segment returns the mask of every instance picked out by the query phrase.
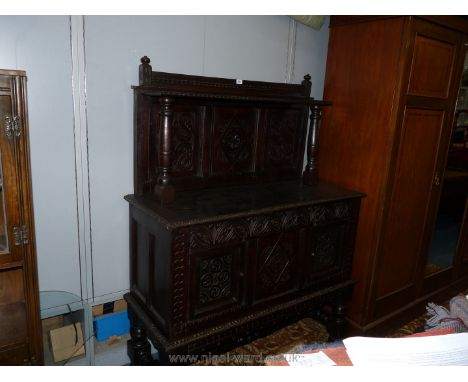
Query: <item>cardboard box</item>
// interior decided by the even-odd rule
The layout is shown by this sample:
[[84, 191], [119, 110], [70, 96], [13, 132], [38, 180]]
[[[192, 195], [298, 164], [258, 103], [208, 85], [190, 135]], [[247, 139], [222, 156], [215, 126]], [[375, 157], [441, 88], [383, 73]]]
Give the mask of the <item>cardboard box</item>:
[[127, 311], [127, 304], [125, 300], [121, 299], [114, 302], [114, 310], [112, 311], [116, 312]]
[[77, 323], [74, 325], [69, 325], [56, 329], [50, 331], [49, 333], [51, 349], [53, 354], [54, 362], [58, 362], [70, 359], [77, 356], [85, 354], [83, 336], [83, 332], [81, 327], [81, 323]]
[[50, 348], [49, 336], [49, 332], [52, 330], [60, 328], [64, 326], [64, 319], [62, 315], [57, 316], [48, 318], [42, 320], [42, 334], [44, 346], [48, 349]]
[[99, 304], [92, 307], [92, 312], [94, 317], [103, 315], [103, 304]]

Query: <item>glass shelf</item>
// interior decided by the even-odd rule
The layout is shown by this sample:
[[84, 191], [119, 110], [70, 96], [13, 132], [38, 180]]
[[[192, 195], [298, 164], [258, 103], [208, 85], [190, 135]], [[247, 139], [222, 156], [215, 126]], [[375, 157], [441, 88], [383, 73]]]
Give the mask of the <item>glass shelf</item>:
[[[42, 320], [48, 319], [53, 317], [62, 316], [66, 317], [73, 324], [80, 323], [83, 331], [83, 340], [85, 348], [85, 354], [78, 358], [73, 358], [60, 362], [54, 362], [49, 350], [48, 341], [48, 337], [45, 340], [44, 357], [46, 365], [94, 365], [93, 321], [92, 320], [92, 312], [90, 306], [78, 296], [72, 293], [64, 291], [40, 291], [40, 311]], [[43, 335], [48, 336], [48, 332]]]

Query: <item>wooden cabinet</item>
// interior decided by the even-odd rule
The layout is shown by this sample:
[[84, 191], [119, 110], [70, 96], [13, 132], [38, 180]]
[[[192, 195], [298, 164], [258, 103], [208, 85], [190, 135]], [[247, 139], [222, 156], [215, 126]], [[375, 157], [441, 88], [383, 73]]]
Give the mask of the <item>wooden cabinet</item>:
[[[135, 87], [135, 194], [124, 197], [130, 203], [130, 237], [131, 291], [124, 296], [128, 303], [132, 338], [128, 344], [128, 353], [134, 365], [152, 362], [147, 336], [158, 350], [161, 362], [169, 362], [171, 354], [198, 355], [226, 350], [317, 311], [333, 311], [328, 321], [330, 333], [336, 337], [344, 334], [344, 304], [349, 298], [354, 284], [350, 276], [361, 193], [326, 184], [316, 184], [315, 145], [321, 106], [327, 103], [310, 99], [310, 76], [299, 85], [244, 81], [241, 85], [233, 80], [153, 72], [145, 56], [140, 69], [140, 86]], [[303, 177], [303, 155], [310, 107], [312, 111], [312, 132], [309, 139], [309, 160]]]
[[[231, 200], [229, 215], [221, 209], [215, 214], [205, 213], [210, 204], [216, 204], [217, 191], [206, 191], [205, 200], [198, 200], [199, 193], [186, 191], [184, 197], [189, 198], [192, 209], [188, 217], [178, 205], [156, 206], [150, 197], [127, 196], [126, 200], [130, 203], [131, 239], [131, 293], [125, 296], [129, 305], [133, 334], [142, 324], [163, 360], [172, 354], [203, 354], [229, 348], [286, 323], [310, 314], [328, 304], [342, 311], [342, 303], [349, 298], [353, 283], [350, 277], [356, 225], [361, 195], [328, 185], [306, 186], [289, 181], [281, 185], [236, 186], [223, 193]], [[254, 202], [266, 189], [289, 196], [290, 200], [301, 194], [304, 206], [296, 207], [285, 199], [270, 197], [270, 207], [260, 209]], [[129, 353], [135, 364], [143, 361], [135, 349], [141, 347], [141, 336], [134, 335]], [[343, 328], [333, 326], [337, 321], [333, 319], [329, 328], [333, 336], [343, 335]]]
[[0, 70], [0, 158], [1, 162], [0, 173], [0, 336], [0, 365], [42, 364], [42, 346], [35, 250], [29, 155], [27, 110], [26, 103], [26, 77], [23, 71]]
[[450, 266], [428, 274], [426, 264], [443, 183], [456, 102], [465, 55], [464, 46], [468, 23], [463, 17], [331, 17], [329, 44], [324, 96], [333, 103], [333, 110], [325, 110], [320, 135], [319, 169], [322, 180], [363, 191], [368, 195], [363, 202], [358, 229], [353, 275], [357, 282], [352, 302], [349, 307], [349, 317], [356, 331], [371, 333], [393, 324], [420, 310], [428, 300], [440, 296], [464, 282], [468, 284], [468, 274], [459, 271], [462, 264], [455, 258]]

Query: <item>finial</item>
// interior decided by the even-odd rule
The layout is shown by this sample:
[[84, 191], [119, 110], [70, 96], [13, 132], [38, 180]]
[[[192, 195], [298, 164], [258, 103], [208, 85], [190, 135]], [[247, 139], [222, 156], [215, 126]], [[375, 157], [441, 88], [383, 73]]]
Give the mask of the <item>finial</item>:
[[149, 66], [150, 60], [147, 56], [143, 56], [140, 61], [142, 62], [139, 66], [139, 84], [142, 85], [149, 85], [151, 82], [152, 68], [150, 64]]
[[302, 91], [304, 96], [309, 97], [310, 97], [311, 87], [312, 87], [311, 78], [310, 74], [306, 74], [304, 77], [304, 79], [301, 83], [303, 89]]

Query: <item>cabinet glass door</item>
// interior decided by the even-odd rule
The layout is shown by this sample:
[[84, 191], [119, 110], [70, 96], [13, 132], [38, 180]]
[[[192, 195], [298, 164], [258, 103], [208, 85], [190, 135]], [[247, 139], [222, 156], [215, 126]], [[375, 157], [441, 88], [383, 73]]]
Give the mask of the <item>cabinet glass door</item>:
[[14, 78], [7, 76], [0, 76], [0, 264], [5, 264], [11, 261], [16, 261], [21, 259], [23, 251], [22, 248], [22, 239], [21, 210], [22, 205], [20, 181], [22, 176], [19, 156], [21, 155], [19, 143], [22, 137], [21, 128], [21, 120], [16, 106], [15, 95], [16, 84]]
[[452, 266], [461, 242], [461, 235], [464, 218], [467, 207], [468, 185], [468, 50], [465, 55], [464, 68], [457, 103], [446, 168], [442, 179], [439, 179], [437, 173], [434, 180], [435, 184], [440, 183], [442, 188], [438, 211], [433, 235], [426, 264], [426, 275], [434, 273]]

